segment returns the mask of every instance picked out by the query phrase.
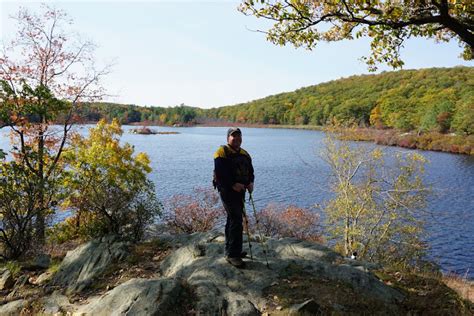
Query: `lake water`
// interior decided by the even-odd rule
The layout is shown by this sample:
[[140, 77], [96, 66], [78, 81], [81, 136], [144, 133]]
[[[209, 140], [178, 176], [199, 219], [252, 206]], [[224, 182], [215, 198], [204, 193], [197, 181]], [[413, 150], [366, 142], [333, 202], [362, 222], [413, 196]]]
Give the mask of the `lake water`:
[[[252, 155], [256, 178], [254, 197], [258, 209], [270, 203], [294, 204], [303, 207], [311, 207], [328, 199], [327, 184], [330, 169], [319, 156], [324, 136], [323, 132], [298, 130], [243, 128], [243, 146]], [[429, 243], [431, 247], [430, 257], [442, 266], [444, 271], [451, 271], [474, 279], [474, 157], [434, 152], [420, 151], [430, 162], [426, 171], [426, 180], [434, 186], [436, 194], [430, 198], [428, 207], [432, 215], [428, 221]], [[161, 201], [165, 201], [173, 195], [190, 193], [195, 187], [210, 187], [213, 167], [213, 154], [218, 147], [226, 142], [226, 128], [220, 127], [169, 128], [163, 127], [155, 127], [160, 131], [176, 131], [180, 134], [160, 135], [138, 135], [129, 133], [131, 126], [125, 126], [122, 141], [134, 144], [136, 152], [143, 151], [149, 154], [153, 170], [150, 176], [156, 186], [157, 194]], [[0, 131], [0, 148], [8, 149], [7, 131]], [[390, 155], [400, 151], [404, 152], [409, 151], [401, 148], [379, 146]], [[357, 146], [377, 146], [367, 143], [356, 143]], [[81, 125], [78, 129], [85, 133], [88, 128]]]

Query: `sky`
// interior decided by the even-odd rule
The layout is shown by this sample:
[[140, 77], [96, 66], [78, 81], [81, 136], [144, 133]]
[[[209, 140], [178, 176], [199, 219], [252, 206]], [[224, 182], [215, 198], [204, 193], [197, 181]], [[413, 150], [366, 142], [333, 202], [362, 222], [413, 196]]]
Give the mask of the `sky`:
[[[365, 64], [359, 58], [369, 54], [369, 41], [365, 39], [332, 43], [322, 43], [312, 51], [296, 49], [292, 46], [280, 47], [266, 41], [265, 35], [254, 31], [269, 29], [269, 21], [244, 15], [237, 10], [239, 1], [43, 1], [50, 5], [65, 10], [74, 22], [71, 28], [97, 45], [95, 56], [99, 64], [114, 63], [112, 72], [101, 82], [110, 95], [104, 101], [145, 106], [174, 106], [182, 104], [204, 108], [217, 107], [251, 101], [263, 97], [349, 76], [369, 73]], [[402, 54], [405, 64], [404, 69], [414, 69], [434, 67], [450, 67], [458, 65], [474, 66], [473, 62], [464, 61], [457, 56], [462, 52], [456, 40], [438, 44], [431, 40], [413, 39], [406, 42]], [[0, 0], [0, 35], [2, 41], [8, 41], [15, 32], [15, 21], [9, 18], [22, 6], [35, 11], [40, 7], [40, 2]], [[381, 65], [379, 72], [390, 69]]]

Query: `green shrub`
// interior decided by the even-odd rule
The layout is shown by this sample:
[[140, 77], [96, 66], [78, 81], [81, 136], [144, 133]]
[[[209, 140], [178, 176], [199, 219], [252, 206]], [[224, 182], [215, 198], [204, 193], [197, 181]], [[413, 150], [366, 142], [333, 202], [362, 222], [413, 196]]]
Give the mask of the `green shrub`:
[[146, 226], [154, 222], [161, 213], [161, 204], [157, 201], [153, 183], [147, 179], [147, 173], [151, 172], [149, 157], [144, 153], [134, 154], [133, 146], [129, 144], [120, 145], [120, 137], [123, 132], [119, 123], [115, 119], [110, 125], [102, 120], [91, 130], [88, 138], [83, 138], [77, 135], [73, 140], [73, 146], [66, 156], [69, 162], [69, 175], [65, 183], [66, 189], [69, 194], [64, 207], [73, 210], [75, 214], [76, 231], [71, 227], [66, 227], [62, 231], [66, 238], [72, 234], [76, 234], [81, 237], [92, 238], [103, 236], [109, 234], [116, 234], [135, 241], [140, 240], [143, 236]]
[[9, 270], [13, 277], [15, 277], [19, 275], [21, 271], [21, 266], [18, 262], [14, 261], [9, 261], [5, 264], [5, 268]]

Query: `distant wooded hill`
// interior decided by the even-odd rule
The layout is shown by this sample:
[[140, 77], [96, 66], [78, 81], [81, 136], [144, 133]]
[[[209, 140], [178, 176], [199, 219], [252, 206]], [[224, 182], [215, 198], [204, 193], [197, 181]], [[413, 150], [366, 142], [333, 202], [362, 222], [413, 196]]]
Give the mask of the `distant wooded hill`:
[[245, 123], [299, 125], [324, 125], [336, 119], [340, 122], [353, 122], [367, 126], [371, 125], [380, 128], [388, 127], [406, 130], [454, 132], [466, 134], [474, 134], [474, 67], [455, 67], [453, 68], [436, 68], [416, 70], [405, 70], [374, 75], [353, 76], [299, 89], [293, 92], [279, 94], [245, 103], [210, 109], [202, 109], [183, 105], [171, 108], [155, 107], [144, 107], [104, 103], [90, 104], [83, 109], [82, 116], [88, 120], [93, 121], [103, 117], [108, 118], [120, 118], [123, 123], [129, 123], [147, 121], [165, 124], [188, 124], [193, 122], [214, 120]]

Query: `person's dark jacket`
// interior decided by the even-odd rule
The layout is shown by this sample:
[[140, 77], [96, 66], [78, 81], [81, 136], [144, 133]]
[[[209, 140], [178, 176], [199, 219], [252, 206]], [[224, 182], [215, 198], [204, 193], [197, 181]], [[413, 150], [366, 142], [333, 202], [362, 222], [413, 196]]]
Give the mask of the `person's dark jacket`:
[[238, 152], [228, 145], [218, 147], [220, 148], [214, 153], [214, 169], [216, 186], [219, 191], [223, 189], [231, 189], [235, 183], [240, 183], [247, 185], [254, 182], [254, 171], [251, 158], [247, 151], [241, 148]]

